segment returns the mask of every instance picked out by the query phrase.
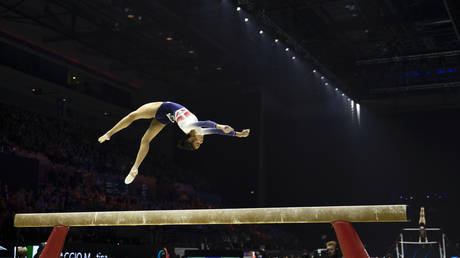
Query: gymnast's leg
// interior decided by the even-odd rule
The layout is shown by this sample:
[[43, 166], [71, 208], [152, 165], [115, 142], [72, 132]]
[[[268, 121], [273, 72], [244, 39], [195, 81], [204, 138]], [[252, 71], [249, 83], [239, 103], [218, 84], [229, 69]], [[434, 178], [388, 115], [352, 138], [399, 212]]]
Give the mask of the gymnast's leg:
[[130, 171], [130, 172], [125, 179], [125, 184], [130, 184], [138, 174], [138, 169], [140, 165], [149, 151], [149, 145], [150, 143], [153, 139], [165, 126], [166, 125], [161, 123], [156, 120], [157, 119], [152, 119], [152, 120], [149, 127], [145, 133], [141, 140], [140, 146], [135, 162]]
[[134, 121], [138, 119], [149, 119], [154, 117], [156, 113], [157, 110], [162, 103], [163, 102], [152, 102], [154, 103], [149, 103], [142, 106], [137, 109], [126, 116], [121, 120], [111, 129], [97, 140], [101, 143], [107, 140], [110, 140], [111, 136], [118, 132], [119, 131], [127, 127]]

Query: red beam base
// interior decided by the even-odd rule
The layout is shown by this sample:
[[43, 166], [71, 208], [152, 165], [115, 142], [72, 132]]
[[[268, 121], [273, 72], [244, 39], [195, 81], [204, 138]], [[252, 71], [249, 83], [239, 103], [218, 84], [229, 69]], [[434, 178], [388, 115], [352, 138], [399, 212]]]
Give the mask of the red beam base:
[[62, 251], [69, 228], [68, 226], [55, 226], [52, 231], [45, 246], [43, 251], [40, 256], [40, 258], [59, 258]]
[[337, 221], [332, 223], [337, 236], [342, 253], [344, 258], [370, 258], [360, 239], [359, 236], [354, 229], [352, 225], [348, 222], [341, 221]]

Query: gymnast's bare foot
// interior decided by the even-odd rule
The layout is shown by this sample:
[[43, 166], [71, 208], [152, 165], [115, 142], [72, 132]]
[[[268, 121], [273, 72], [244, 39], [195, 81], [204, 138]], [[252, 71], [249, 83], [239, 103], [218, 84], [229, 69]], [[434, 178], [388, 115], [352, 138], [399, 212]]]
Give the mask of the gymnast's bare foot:
[[98, 141], [100, 142], [98, 143], [104, 143], [102, 142], [106, 141], [110, 140], [110, 137], [106, 134], [102, 135], [104, 136], [99, 137]]
[[130, 172], [126, 177], [125, 180], [125, 184], [129, 184], [132, 183], [135, 178], [136, 177], [138, 173], [138, 169], [136, 168], [132, 168]]

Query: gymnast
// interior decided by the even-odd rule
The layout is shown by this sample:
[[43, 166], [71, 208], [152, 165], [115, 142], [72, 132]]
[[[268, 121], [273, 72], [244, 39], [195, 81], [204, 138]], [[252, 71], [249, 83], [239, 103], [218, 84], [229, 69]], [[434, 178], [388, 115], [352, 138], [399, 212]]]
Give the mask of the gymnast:
[[125, 180], [125, 184], [130, 184], [138, 174], [138, 169], [148, 152], [150, 143], [157, 134], [168, 124], [176, 123], [179, 127], [187, 136], [179, 141], [177, 147], [186, 150], [197, 150], [203, 142], [203, 135], [216, 134], [239, 137], [246, 137], [250, 134], [250, 129], [246, 129], [238, 132], [228, 125], [223, 125], [210, 121], [198, 121], [197, 117], [182, 105], [172, 102], [154, 102], [148, 103], [140, 107], [126, 116], [121, 120], [111, 129], [97, 140], [101, 143], [110, 139], [114, 134], [130, 125], [134, 121], [140, 119], [152, 119], [149, 127], [143, 136], [141, 141], [140, 146], [135, 162]]

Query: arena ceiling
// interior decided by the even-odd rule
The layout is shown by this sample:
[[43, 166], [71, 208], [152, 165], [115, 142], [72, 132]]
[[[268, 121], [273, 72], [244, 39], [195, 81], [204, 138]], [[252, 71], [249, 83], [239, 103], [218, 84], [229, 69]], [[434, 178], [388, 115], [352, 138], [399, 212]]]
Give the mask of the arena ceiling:
[[221, 71], [219, 61], [218, 49], [198, 31], [189, 25], [181, 16], [158, 1], [87, 0], [43, 0], [39, 1], [17, 0], [0, 1], [0, 11], [2, 27], [15, 35], [39, 44], [44, 47], [72, 57], [78, 57], [80, 61], [109, 72], [118, 74], [125, 80], [139, 81], [144, 79], [169, 80], [176, 78], [181, 78], [198, 73], [217, 72]]
[[[348, 84], [351, 89], [362, 96], [372, 94], [372, 80], [384, 79], [385, 72], [397, 70], [400, 74], [421, 72], [427, 72], [431, 69], [445, 69], [447, 74], [450, 69], [455, 69], [459, 66], [460, 52], [460, 36], [458, 30], [460, 26], [460, 10], [458, 1], [452, 0], [391, 0], [375, 1], [353, 0], [313, 0], [309, 1], [295, 0], [256, 0], [249, 6], [256, 11], [262, 11], [290, 34], [305, 48]], [[390, 79], [386, 84], [386, 88], [434, 83], [428, 80], [424, 81], [421, 75], [415, 82], [401, 83]], [[369, 78], [368, 70], [380, 70], [381, 79], [378, 74], [372, 73]], [[449, 78], [447, 82], [458, 82], [458, 75], [453, 78]], [[249, 2], [240, 0], [241, 5]]]
[[[457, 0], [389, 0], [375, 1], [353, 0], [214, 0], [219, 1], [230, 1], [236, 6], [240, 6], [259, 19], [269, 19], [294, 40], [296, 44], [308, 52], [307, 59], [311, 57], [321, 63], [344, 83], [343, 90], [351, 95], [363, 98], [386, 97], [396, 95], [427, 93], [432, 94], [433, 90], [454, 91], [460, 86], [460, 38], [458, 29], [460, 25], [460, 8]], [[234, 72], [231, 64], [231, 46], [217, 43], [209, 33], [204, 32], [188, 21], [201, 17], [195, 11], [203, 9], [207, 2], [201, 0], [173, 1], [159, 0], [155, 1], [103, 0], [46, 0], [39, 1], [17, 0], [0, 1], [0, 21], [5, 28], [57, 51], [77, 57], [91, 65], [119, 75], [124, 79], [136, 82], [151, 79], [167, 81], [192, 80], [198, 76], [213, 78], [219, 82], [233, 80]], [[280, 31], [271, 30], [274, 36]]]

